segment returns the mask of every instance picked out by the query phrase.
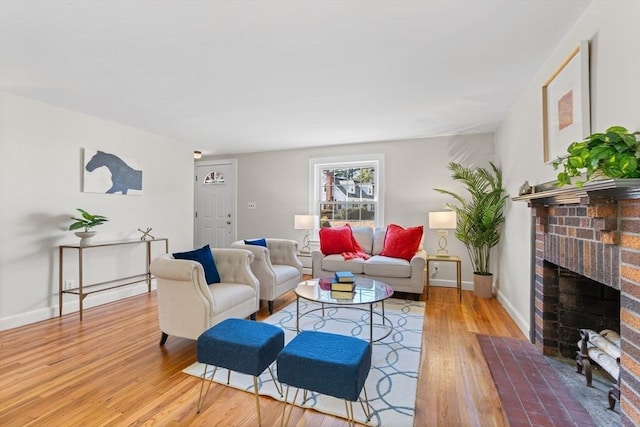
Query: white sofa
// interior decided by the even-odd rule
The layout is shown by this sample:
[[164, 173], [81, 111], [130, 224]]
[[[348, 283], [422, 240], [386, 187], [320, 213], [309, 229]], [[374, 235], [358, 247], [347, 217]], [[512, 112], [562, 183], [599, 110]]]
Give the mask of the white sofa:
[[360, 258], [345, 260], [341, 254], [324, 255], [319, 249], [312, 252], [312, 273], [314, 278], [325, 277], [332, 277], [336, 271], [349, 271], [358, 276], [366, 277], [387, 283], [396, 291], [414, 294], [416, 301], [423, 292], [426, 257], [427, 255], [421, 244], [417, 251], [410, 261], [380, 255], [384, 247], [386, 228], [353, 227], [352, 232], [363, 252], [371, 256], [367, 260]]
[[196, 340], [200, 334], [214, 325], [228, 318], [243, 318], [250, 317], [254, 319], [259, 307], [259, 282], [249, 268], [254, 255], [249, 251], [238, 249], [215, 249], [211, 249], [221, 282], [208, 285], [205, 279], [203, 267], [199, 262], [175, 258], [170, 254], [161, 255], [153, 260], [150, 267], [152, 273], [157, 278], [158, 311], [159, 323], [162, 334], [160, 345], [164, 344], [168, 335], [177, 336]]
[[270, 238], [265, 238], [267, 247], [256, 245], [247, 244], [242, 240], [232, 243], [230, 247], [243, 249], [251, 251], [254, 256], [251, 266], [251, 270], [260, 282], [260, 299], [268, 301], [269, 314], [273, 314], [273, 303], [276, 298], [293, 289], [301, 282], [303, 266], [297, 255], [298, 243], [294, 240]]

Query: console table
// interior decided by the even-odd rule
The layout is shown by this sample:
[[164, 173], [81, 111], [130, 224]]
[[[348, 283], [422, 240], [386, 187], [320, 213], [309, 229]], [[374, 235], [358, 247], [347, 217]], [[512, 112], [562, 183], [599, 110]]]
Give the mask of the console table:
[[[151, 246], [153, 242], [165, 242], [165, 253], [168, 253], [168, 238], [156, 238], [148, 240], [130, 240], [98, 243], [82, 246], [78, 244], [60, 245], [59, 248], [59, 316], [62, 316], [63, 310], [63, 294], [70, 294], [77, 295], [79, 300], [79, 314], [81, 322], [83, 318], [83, 300], [90, 294], [95, 293], [146, 281], [149, 293], [151, 290], [151, 282], [152, 276], [150, 272], [151, 254]], [[90, 284], [84, 284], [83, 275], [83, 255], [84, 251], [93, 250], [100, 248], [127, 245], [138, 245], [141, 244], [146, 245], [146, 259], [145, 272], [140, 274], [127, 277], [123, 277], [103, 282]], [[78, 287], [71, 289], [64, 289], [64, 264], [63, 259], [65, 250], [73, 250], [77, 252], [78, 266]]]

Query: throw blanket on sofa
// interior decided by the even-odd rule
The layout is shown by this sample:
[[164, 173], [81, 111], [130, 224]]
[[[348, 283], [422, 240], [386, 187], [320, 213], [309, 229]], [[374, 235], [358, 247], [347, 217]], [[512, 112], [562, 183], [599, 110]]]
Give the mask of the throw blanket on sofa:
[[350, 252], [344, 252], [341, 254], [345, 260], [349, 260], [357, 258], [361, 258], [365, 260], [369, 259], [371, 256], [364, 252], [352, 233], [351, 235], [352, 243], [354, 251]]
[[370, 258], [371, 257], [367, 254], [361, 251], [356, 251], [358, 252], [344, 252], [341, 254], [345, 260], [349, 260], [357, 258], [361, 258], [366, 260]]

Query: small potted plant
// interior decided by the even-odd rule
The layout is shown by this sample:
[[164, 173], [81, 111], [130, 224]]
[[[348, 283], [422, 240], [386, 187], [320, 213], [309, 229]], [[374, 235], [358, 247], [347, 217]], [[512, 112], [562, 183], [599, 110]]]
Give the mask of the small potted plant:
[[577, 180], [574, 184], [581, 189], [584, 183], [602, 176], [615, 179], [628, 178], [640, 178], [640, 172], [638, 168], [640, 161], [640, 142], [637, 137], [640, 132], [629, 133], [627, 129], [621, 126], [614, 126], [607, 129], [605, 133], [594, 133], [582, 141], [574, 142], [567, 147], [568, 157], [560, 158], [552, 163], [555, 170], [562, 166], [563, 171], [557, 174], [558, 186], [571, 184], [573, 177], [578, 177], [584, 174], [583, 179]]
[[81, 214], [81, 218], [75, 217], [71, 217], [71, 219], [76, 221], [69, 226], [69, 230], [75, 230], [84, 229], [84, 231], [79, 231], [74, 234], [81, 238], [80, 245], [83, 246], [89, 244], [90, 240], [97, 232], [91, 229], [108, 221], [108, 219], [101, 215], [93, 215], [82, 209], [78, 208], [77, 209]]

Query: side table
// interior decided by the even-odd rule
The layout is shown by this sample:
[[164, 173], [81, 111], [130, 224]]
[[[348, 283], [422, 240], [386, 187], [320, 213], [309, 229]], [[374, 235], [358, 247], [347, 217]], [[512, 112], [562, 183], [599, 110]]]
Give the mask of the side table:
[[426, 262], [426, 298], [428, 299], [429, 292], [430, 278], [430, 262], [454, 262], [456, 265], [456, 273], [457, 277], [456, 286], [460, 303], [462, 295], [461, 290], [461, 284], [462, 280], [461, 273], [461, 260], [458, 256], [450, 255], [427, 255]]
[[298, 251], [297, 255], [303, 265], [303, 274], [308, 275], [312, 275], [312, 257], [311, 252], [308, 252]]

